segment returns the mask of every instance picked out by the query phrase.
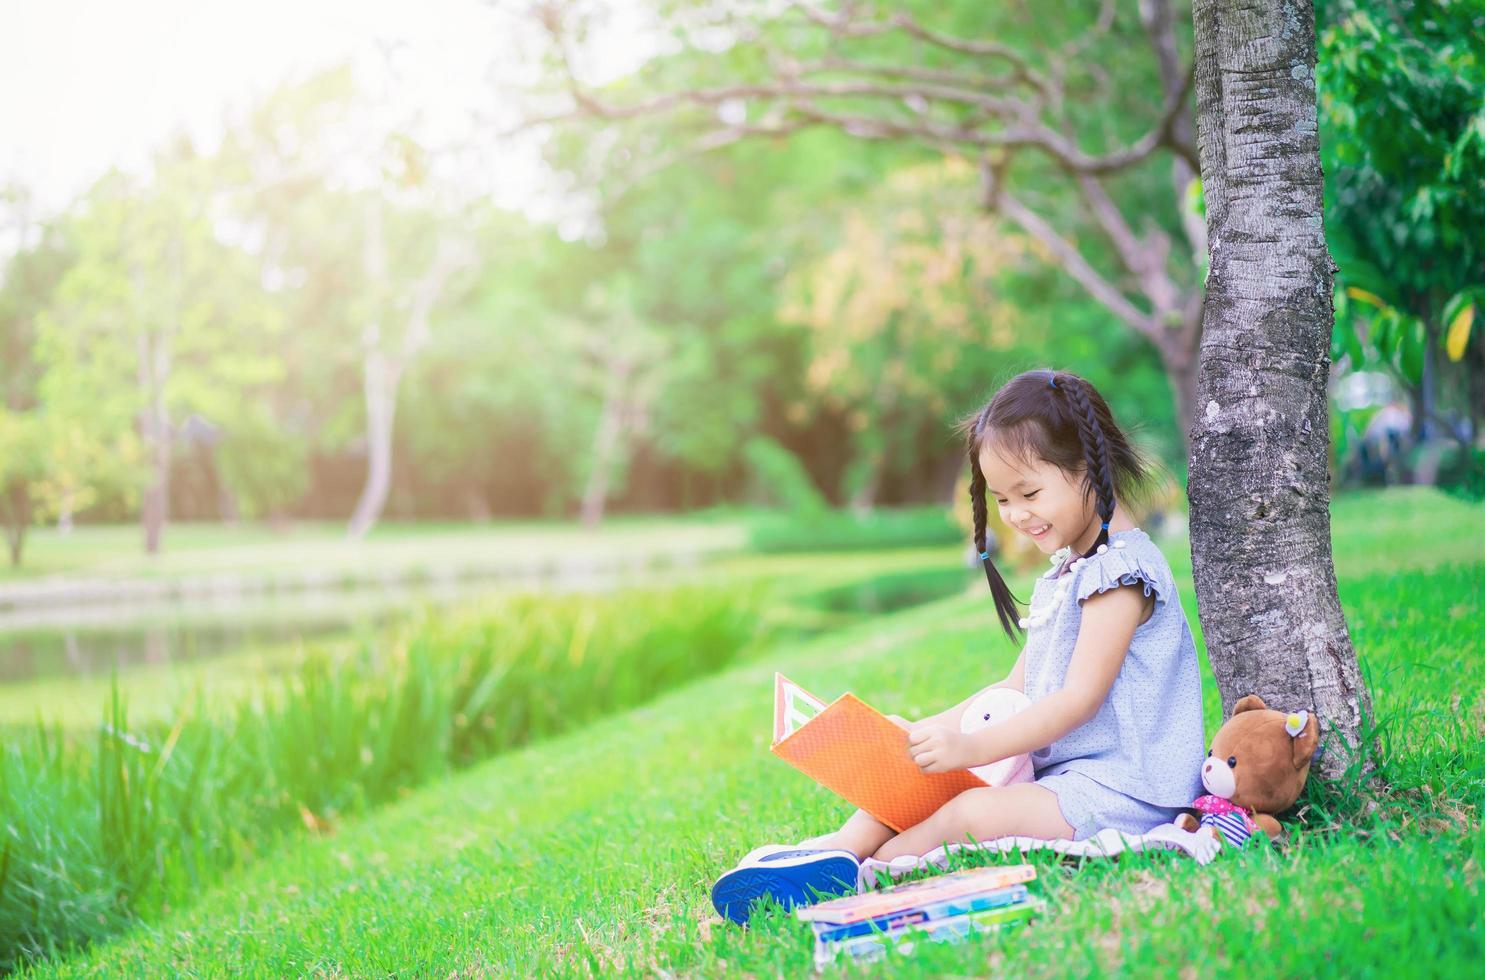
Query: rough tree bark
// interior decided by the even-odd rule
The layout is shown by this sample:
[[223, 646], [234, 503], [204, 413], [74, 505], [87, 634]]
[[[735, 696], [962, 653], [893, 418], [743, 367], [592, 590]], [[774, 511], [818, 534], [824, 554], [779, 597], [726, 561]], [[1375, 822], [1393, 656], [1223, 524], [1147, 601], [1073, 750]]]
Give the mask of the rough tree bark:
[[1315, 81], [1316, 39], [1311, 0], [1198, 0], [1194, 5], [1199, 152], [1206, 204], [1210, 263], [1190, 446], [1191, 548], [1201, 623], [1226, 714], [1243, 694], [1258, 693], [1273, 707], [1314, 710], [1331, 740], [1317, 770], [1326, 778], [1338, 777], [1350, 760], [1370, 705], [1339, 603], [1331, 552], [1328, 462], [1328, 381], [1334, 267], [1324, 237]]

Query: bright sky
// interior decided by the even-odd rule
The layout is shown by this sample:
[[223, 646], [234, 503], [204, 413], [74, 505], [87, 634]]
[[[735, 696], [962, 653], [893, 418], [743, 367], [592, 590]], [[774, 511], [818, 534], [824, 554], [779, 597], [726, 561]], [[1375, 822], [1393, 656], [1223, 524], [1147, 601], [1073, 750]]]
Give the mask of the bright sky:
[[[468, 140], [516, 119], [514, 87], [531, 80], [539, 37], [529, 14], [530, 0], [293, 0], [0, 0], [0, 183], [15, 179], [31, 189], [46, 214], [63, 208], [112, 165], [141, 170], [153, 149], [182, 126], [208, 150], [219, 140], [224, 112], [240, 113], [282, 81], [351, 59], [370, 92], [385, 100], [388, 123], [404, 122], [416, 114], [424, 141]], [[469, 171], [467, 178], [504, 205], [551, 218], [561, 202], [541, 202], [544, 181], [533, 147], [503, 149]], [[600, 49], [591, 53], [585, 77], [610, 77], [633, 68], [651, 48], [634, 4], [620, 4]], [[396, 85], [390, 84], [380, 49], [393, 44]]]

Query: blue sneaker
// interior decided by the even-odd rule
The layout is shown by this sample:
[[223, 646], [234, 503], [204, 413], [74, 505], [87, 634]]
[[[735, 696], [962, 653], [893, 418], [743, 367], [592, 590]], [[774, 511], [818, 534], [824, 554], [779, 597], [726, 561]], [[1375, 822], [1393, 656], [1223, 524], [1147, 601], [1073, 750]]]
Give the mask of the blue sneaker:
[[786, 909], [815, 903], [823, 895], [835, 895], [856, 892], [860, 863], [850, 851], [788, 848], [760, 848], [750, 854], [736, 867], [719, 878], [710, 893], [714, 907], [720, 915], [740, 925], [746, 925], [755, 901], [768, 894]]

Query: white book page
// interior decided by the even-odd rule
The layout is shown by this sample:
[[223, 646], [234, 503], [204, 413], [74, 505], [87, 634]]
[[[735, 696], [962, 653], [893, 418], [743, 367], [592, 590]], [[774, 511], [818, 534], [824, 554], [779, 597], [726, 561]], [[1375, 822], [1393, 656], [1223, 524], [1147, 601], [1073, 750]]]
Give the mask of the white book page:
[[781, 674], [776, 674], [775, 742], [782, 741], [804, 724], [824, 710], [827, 705]]

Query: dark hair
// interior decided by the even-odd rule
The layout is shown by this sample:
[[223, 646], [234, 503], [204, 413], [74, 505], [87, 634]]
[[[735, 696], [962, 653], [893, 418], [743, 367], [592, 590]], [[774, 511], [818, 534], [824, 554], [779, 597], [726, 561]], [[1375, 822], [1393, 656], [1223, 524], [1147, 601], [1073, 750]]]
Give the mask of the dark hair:
[[1091, 556], [1108, 541], [1108, 525], [1114, 510], [1116, 497], [1127, 500], [1137, 497], [1150, 475], [1150, 464], [1133, 448], [1113, 418], [1105, 400], [1088, 381], [1072, 373], [1038, 370], [1021, 373], [1002, 386], [982, 409], [961, 421], [959, 431], [965, 435], [971, 475], [970, 492], [974, 521], [974, 542], [985, 569], [1001, 625], [1013, 641], [1017, 636], [1019, 614], [1016, 599], [989, 557], [986, 540], [988, 515], [985, 480], [978, 457], [989, 442], [1012, 458], [1039, 459], [1070, 473], [1082, 471], [1085, 491], [1094, 497], [1103, 526], [1091, 549], [1082, 557]]

